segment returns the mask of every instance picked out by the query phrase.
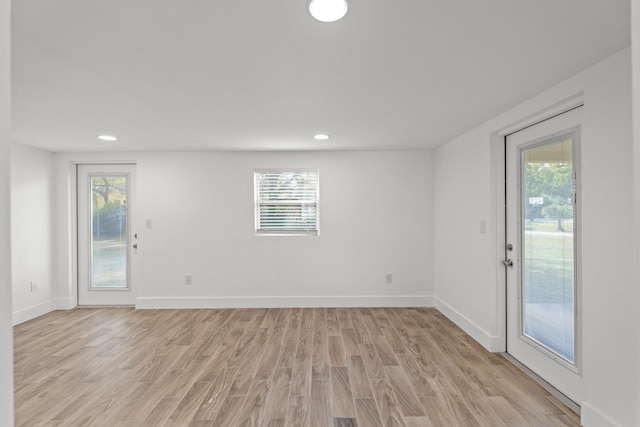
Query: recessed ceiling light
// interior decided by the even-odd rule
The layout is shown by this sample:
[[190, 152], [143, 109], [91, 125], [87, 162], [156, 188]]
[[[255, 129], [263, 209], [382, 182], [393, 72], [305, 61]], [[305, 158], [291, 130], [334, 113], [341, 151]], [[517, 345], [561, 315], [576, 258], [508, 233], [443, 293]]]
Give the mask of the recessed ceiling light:
[[314, 139], [319, 140], [327, 140], [331, 137], [327, 134], [316, 134], [315, 136], [314, 134]]
[[311, 0], [309, 4], [309, 10], [312, 16], [317, 20], [323, 22], [334, 22], [344, 17], [348, 9], [348, 5], [346, 0]]
[[117, 141], [117, 139], [115, 136], [107, 135], [99, 135], [98, 138], [99, 139], [103, 141], [107, 141], [112, 142]]

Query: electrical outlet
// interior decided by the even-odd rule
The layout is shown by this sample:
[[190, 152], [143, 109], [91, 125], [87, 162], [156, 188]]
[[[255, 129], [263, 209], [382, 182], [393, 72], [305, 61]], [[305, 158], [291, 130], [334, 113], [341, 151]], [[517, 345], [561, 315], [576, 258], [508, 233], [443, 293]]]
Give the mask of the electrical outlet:
[[31, 291], [32, 292], [36, 292], [38, 289], [38, 284], [36, 282], [32, 281], [31, 283], [30, 281]]
[[392, 284], [393, 282], [393, 277], [392, 273], [386, 273], [385, 278], [385, 283], [388, 284]]
[[188, 274], [186, 276], [185, 274], [184, 281], [185, 285], [192, 285], [192, 275]]

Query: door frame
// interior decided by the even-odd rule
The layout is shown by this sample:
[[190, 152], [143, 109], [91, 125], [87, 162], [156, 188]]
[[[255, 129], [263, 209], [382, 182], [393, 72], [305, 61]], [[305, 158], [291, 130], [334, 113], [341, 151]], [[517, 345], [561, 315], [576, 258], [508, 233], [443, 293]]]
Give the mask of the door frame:
[[[78, 229], [79, 225], [78, 194], [78, 182], [79, 178], [78, 167], [81, 165], [131, 165], [137, 168], [138, 165], [136, 160], [72, 160], [67, 163], [69, 170], [69, 213], [69, 226], [71, 261], [69, 267], [71, 271], [69, 275], [71, 279], [70, 287], [71, 295], [75, 307], [80, 307], [79, 300], [79, 288], [80, 283], [79, 276], [79, 237]], [[136, 274], [132, 257], [131, 264], [131, 283], [135, 282]], [[131, 224], [132, 228], [135, 224], [132, 220]]]
[[[491, 236], [494, 243], [493, 263], [495, 272], [496, 294], [496, 306], [497, 310], [495, 320], [497, 324], [496, 330], [498, 334], [493, 340], [491, 351], [504, 353], [507, 358], [522, 369], [540, 385], [558, 398], [575, 412], [580, 414], [580, 406], [583, 402], [573, 402], [536, 374], [521, 364], [507, 353], [507, 283], [506, 268], [502, 266], [501, 261], [506, 259], [506, 229], [507, 225], [506, 212], [506, 154], [505, 145], [507, 136], [566, 112], [585, 105], [584, 92], [581, 91], [538, 111], [515, 120], [510, 124], [497, 129], [490, 133], [490, 147], [491, 199], [495, 202], [490, 204], [491, 209], [490, 216], [495, 222], [495, 233]], [[576, 261], [581, 262], [581, 258]]]
[[[518, 154], [522, 154], [522, 149], [542, 146], [550, 140], [557, 140], [560, 136], [575, 135], [572, 146], [573, 172], [577, 175], [574, 179], [575, 191], [577, 198], [574, 202], [573, 220], [574, 224], [573, 251], [574, 289], [574, 351], [574, 363], [570, 362], [544, 345], [537, 342], [523, 333], [524, 323], [522, 312], [518, 313], [517, 320], [518, 336], [543, 354], [577, 375], [582, 376], [583, 367], [582, 342], [582, 278], [581, 269], [582, 263], [581, 236], [582, 223], [581, 190], [581, 139], [583, 120], [580, 125], [566, 129], [560, 130], [553, 134], [532, 140], [522, 145], [517, 148]], [[523, 215], [523, 201], [520, 197], [516, 202], [516, 214], [522, 221]], [[518, 246], [518, 256], [522, 258], [524, 251], [523, 246], [522, 235], [514, 236]], [[516, 175], [521, 189], [522, 186], [522, 159], [516, 166]], [[520, 301], [522, 301], [522, 266], [520, 266], [520, 277], [517, 291]], [[549, 120], [571, 111], [571, 109], [549, 118]], [[509, 255], [505, 247], [504, 255], [506, 259]], [[506, 282], [505, 295], [510, 285]], [[505, 202], [505, 217], [507, 212]], [[505, 166], [507, 161], [505, 152]], [[580, 105], [574, 109], [584, 106]]]
[[508, 135], [526, 128], [578, 107], [584, 105], [584, 92], [579, 92], [571, 96], [534, 113], [515, 120], [510, 124], [494, 131], [490, 135], [491, 200], [492, 199], [490, 216], [496, 225], [492, 238], [494, 242], [493, 264], [495, 269], [496, 297], [496, 305], [497, 311], [496, 315], [497, 333], [491, 351], [506, 353], [507, 347], [507, 291], [506, 270], [500, 262], [505, 259], [506, 249], [506, 181], [505, 177], [506, 169], [506, 163], [505, 140]]

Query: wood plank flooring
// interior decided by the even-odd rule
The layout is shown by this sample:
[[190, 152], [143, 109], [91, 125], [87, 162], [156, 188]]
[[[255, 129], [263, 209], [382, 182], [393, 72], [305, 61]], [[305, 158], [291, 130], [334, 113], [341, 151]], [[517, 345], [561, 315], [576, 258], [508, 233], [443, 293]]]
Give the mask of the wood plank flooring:
[[326, 427], [351, 426], [368, 427], [495, 426], [579, 426], [578, 416], [499, 355], [489, 353], [435, 309], [409, 308], [335, 309], [136, 310], [128, 308], [83, 308], [54, 312], [15, 327], [15, 381], [16, 425], [21, 426], [275, 426]]

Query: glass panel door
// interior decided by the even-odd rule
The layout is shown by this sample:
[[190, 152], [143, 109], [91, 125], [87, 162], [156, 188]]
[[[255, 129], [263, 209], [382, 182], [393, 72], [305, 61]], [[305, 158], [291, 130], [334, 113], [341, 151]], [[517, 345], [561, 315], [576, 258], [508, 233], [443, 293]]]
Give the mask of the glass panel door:
[[522, 319], [524, 335], [572, 364], [575, 362], [575, 266], [574, 217], [575, 177], [573, 165], [573, 143], [575, 132], [521, 149], [522, 208], [522, 295]]
[[77, 165], [77, 196], [78, 250], [77, 254], [78, 270], [78, 305], [133, 305], [135, 301], [133, 282], [134, 261], [137, 247], [137, 236], [132, 229], [135, 200], [135, 165]]
[[91, 278], [90, 288], [129, 288], [128, 271], [128, 212], [127, 205], [129, 180], [127, 174], [115, 175], [90, 175], [91, 201]]
[[579, 240], [579, 142], [583, 108], [579, 107], [507, 136], [505, 141], [506, 207], [505, 267], [507, 307], [507, 352], [578, 405], [582, 402], [580, 297]]

